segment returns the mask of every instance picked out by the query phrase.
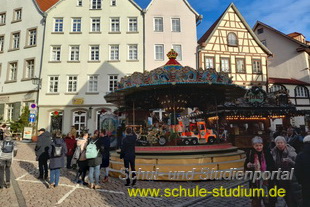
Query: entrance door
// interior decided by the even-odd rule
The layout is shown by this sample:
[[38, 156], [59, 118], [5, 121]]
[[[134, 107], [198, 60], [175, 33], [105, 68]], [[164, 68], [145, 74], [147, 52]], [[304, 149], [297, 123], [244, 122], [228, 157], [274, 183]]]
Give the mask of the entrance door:
[[87, 113], [84, 111], [75, 111], [77, 112], [73, 112], [73, 125], [74, 125], [76, 130], [77, 130], [78, 135], [79, 135], [84, 132], [88, 131], [87, 128]]

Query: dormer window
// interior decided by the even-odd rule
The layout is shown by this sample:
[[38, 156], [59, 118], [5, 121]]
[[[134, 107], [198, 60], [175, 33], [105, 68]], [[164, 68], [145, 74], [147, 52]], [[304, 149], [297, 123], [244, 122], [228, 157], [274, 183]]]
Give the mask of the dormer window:
[[231, 32], [229, 33], [228, 34], [227, 39], [229, 47], [230, 46], [238, 46], [238, 40], [236, 34], [232, 32]]

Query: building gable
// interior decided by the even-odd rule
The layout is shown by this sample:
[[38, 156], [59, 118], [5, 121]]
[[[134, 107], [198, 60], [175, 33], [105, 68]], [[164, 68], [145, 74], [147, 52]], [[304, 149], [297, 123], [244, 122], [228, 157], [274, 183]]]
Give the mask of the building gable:
[[[187, 0], [168, 0], [171, 1], [175, 1], [175, 5], [176, 4], [180, 2], [183, 2], [189, 9], [189, 10], [195, 14], [196, 18], [197, 21], [201, 19], [202, 19], [202, 15], [199, 15], [195, 10], [189, 3]], [[168, 3], [166, 2], [161, 1], [163, 0], [152, 0], [149, 4], [145, 10], [146, 10], [146, 12], [153, 6], [156, 4], [164, 4], [164, 5]]]
[[[250, 53], [262, 54], [273, 55], [258, 39], [252, 30], [246, 22], [240, 13], [234, 5], [235, 4], [230, 4], [223, 14], [219, 18], [201, 38], [198, 42], [205, 50], [209, 50], [221, 52], [227, 52]], [[231, 32], [236, 35], [238, 42], [236, 47], [228, 46], [228, 34]]]

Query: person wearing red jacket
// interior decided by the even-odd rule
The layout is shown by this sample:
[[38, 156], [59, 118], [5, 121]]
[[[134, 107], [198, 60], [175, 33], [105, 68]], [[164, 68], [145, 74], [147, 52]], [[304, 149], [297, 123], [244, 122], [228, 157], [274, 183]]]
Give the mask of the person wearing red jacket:
[[69, 132], [65, 139], [65, 141], [67, 148], [67, 155], [66, 153], [67, 159], [67, 166], [66, 164], [67, 169], [71, 169], [72, 168], [71, 166], [71, 162], [76, 146], [76, 141], [74, 136], [70, 133]]

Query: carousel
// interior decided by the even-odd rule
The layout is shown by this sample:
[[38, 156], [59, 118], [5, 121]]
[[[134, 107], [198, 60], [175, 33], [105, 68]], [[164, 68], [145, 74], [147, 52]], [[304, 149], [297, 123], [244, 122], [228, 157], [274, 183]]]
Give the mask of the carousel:
[[[126, 120], [127, 127], [132, 127], [136, 133], [138, 137], [136, 149], [136, 170], [142, 172], [156, 172], [159, 176], [151, 178], [155, 180], [184, 180], [184, 173], [192, 172], [191, 180], [202, 180], [202, 174], [205, 174], [206, 169], [229, 171], [232, 167], [235, 170], [243, 170], [244, 152], [239, 150], [230, 143], [222, 141], [215, 129], [208, 125], [208, 121], [199, 115], [217, 111], [217, 106], [244, 96], [246, 90], [242, 87], [235, 85], [226, 73], [217, 72], [212, 69], [199, 69], [197, 70], [187, 66], [183, 67], [176, 59], [178, 54], [172, 49], [167, 55], [170, 60], [163, 66], [150, 71], [146, 71], [142, 73], [136, 72], [129, 76], [123, 77], [118, 85], [118, 89], [108, 94], [104, 97], [108, 103], [112, 103], [118, 107], [121, 111], [127, 113]], [[118, 152], [111, 153], [110, 172], [113, 176], [118, 176], [122, 173], [123, 163], [119, 158]], [[163, 118], [159, 120], [154, 120], [150, 115], [155, 111], [159, 111], [163, 113]], [[175, 172], [180, 172], [181, 176], [171, 176]], [[140, 180], [145, 178], [137, 176]]]

